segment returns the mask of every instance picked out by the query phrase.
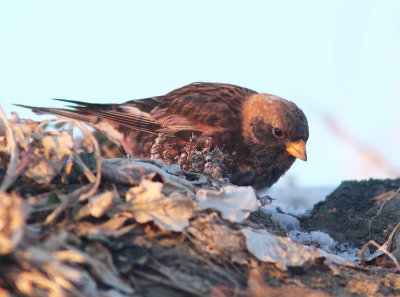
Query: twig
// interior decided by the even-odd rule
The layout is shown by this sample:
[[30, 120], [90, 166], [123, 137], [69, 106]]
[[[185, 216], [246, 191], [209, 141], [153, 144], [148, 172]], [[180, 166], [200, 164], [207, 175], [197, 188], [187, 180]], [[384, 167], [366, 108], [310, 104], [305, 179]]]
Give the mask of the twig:
[[96, 139], [93, 135], [84, 125], [79, 122], [75, 120], [68, 120], [70, 121], [75, 125], [83, 132], [85, 136], [91, 140], [94, 147], [94, 150], [96, 158], [96, 177], [90, 189], [87, 193], [83, 193], [78, 200], [83, 201], [87, 199], [96, 193], [101, 180], [101, 173], [102, 163], [101, 152], [100, 147]]
[[61, 202], [46, 218], [45, 223], [48, 224], [54, 223], [57, 219], [63, 212], [64, 210], [81, 197], [87, 193], [93, 188], [92, 184], [88, 184], [86, 185], [81, 187], [77, 189], [71, 193], [65, 195], [61, 194], [57, 195]]
[[[94, 147], [96, 158], [96, 176], [94, 177], [91, 173], [86, 175], [91, 183], [77, 189], [71, 193], [66, 195], [58, 195], [61, 201], [61, 203], [52, 213], [48, 215], [45, 221], [48, 224], [53, 223], [61, 214], [65, 209], [77, 200], [82, 201], [87, 199], [96, 193], [101, 180], [101, 172], [102, 164], [101, 153], [99, 145], [97, 141], [90, 131], [83, 125], [79, 122], [75, 120], [69, 119], [63, 119], [63, 121], [67, 121], [72, 123], [76, 126], [83, 132], [85, 136], [91, 140]], [[80, 158], [79, 159], [83, 164], [77, 163], [81, 168], [89, 170]]]
[[16, 173], [18, 158], [19, 154], [18, 153], [18, 149], [15, 138], [14, 132], [9, 123], [9, 121], [1, 107], [0, 108], [0, 117], [4, 123], [6, 128], [6, 133], [7, 141], [10, 153], [10, 158], [9, 167], [0, 187], [0, 191], [5, 191], [9, 188], [8, 187], [12, 185], [18, 175]]
[[393, 198], [400, 193], [400, 187], [393, 195], [384, 201], [383, 202], [378, 211], [371, 219], [368, 226], [369, 232], [370, 237], [371, 235], [371, 226], [374, 219], [379, 215], [380, 215], [381, 212], [385, 204]]
[[90, 170], [87, 166], [82, 160], [76, 152], [73, 153], [73, 158], [75, 162], [80, 168], [83, 172], [90, 183], [94, 183], [96, 181], [96, 177]]
[[387, 245], [387, 243], [386, 243], [381, 246], [374, 241], [375, 240], [369, 240], [360, 250], [359, 255], [361, 262], [363, 266], [366, 266], [365, 257], [365, 251], [368, 246], [372, 244], [378, 248], [378, 250], [386, 254], [395, 264], [398, 271], [400, 271], [400, 265], [399, 263], [393, 254], [388, 251], [386, 247]]
[[398, 249], [396, 250], [400, 250], [400, 243], [398, 243], [398, 241], [400, 238], [400, 222], [399, 222], [389, 236], [387, 242], [387, 250], [391, 252], [392, 251]]

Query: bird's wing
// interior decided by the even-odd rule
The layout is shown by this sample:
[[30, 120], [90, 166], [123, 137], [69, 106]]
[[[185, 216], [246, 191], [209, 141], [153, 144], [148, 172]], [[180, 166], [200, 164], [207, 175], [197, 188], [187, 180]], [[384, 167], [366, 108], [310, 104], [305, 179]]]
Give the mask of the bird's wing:
[[131, 129], [156, 134], [163, 131], [169, 135], [178, 137], [187, 140], [191, 133], [199, 135], [204, 133], [209, 134], [214, 130], [230, 129], [240, 125], [240, 110], [242, 101], [249, 95], [256, 93], [252, 90], [228, 84], [212, 83], [193, 83], [170, 92], [164, 96], [136, 100], [132, 100], [122, 104], [97, 104], [65, 99], [54, 99], [72, 104], [70, 109], [24, 106], [31, 109], [35, 112], [41, 114], [47, 113], [79, 120], [95, 126], [103, 120], [107, 120], [113, 127], [119, 130]]
[[189, 135], [192, 133], [199, 135], [203, 133], [210, 134], [216, 130], [232, 129], [236, 128], [240, 129], [240, 113], [243, 100], [248, 96], [257, 92], [237, 86], [228, 84], [214, 83], [193, 83], [174, 90], [163, 96], [141, 100], [133, 100], [122, 104], [125, 108], [129, 106], [135, 107], [149, 113], [154, 122], [165, 128], [165, 133], [187, 140]]
[[170, 114], [185, 116], [189, 121], [206, 125], [210, 125], [218, 127], [231, 127], [233, 120], [237, 121], [240, 114], [243, 100], [250, 95], [257, 93], [249, 89], [229, 84], [215, 83], [193, 83], [184, 87], [172, 91], [166, 95], [171, 101], [166, 111]]
[[[99, 123], [103, 120], [106, 120], [116, 128], [121, 128], [121, 127], [143, 131], [145, 132], [157, 134], [157, 130], [161, 128], [161, 126], [155, 123], [150, 114], [132, 106], [125, 106], [122, 104], [97, 104], [80, 101], [63, 99], [53, 99], [73, 104], [68, 106], [73, 109], [38, 107], [15, 104], [19, 106], [32, 109], [33, 112], [40, 114], [51, 114], [63, 117], [75, 119], [86, 123], [95, 127]], [[154, 99], [150, 98], [148, 99], [142, 99], [142, 102], [147, 100], [151, 101]]]

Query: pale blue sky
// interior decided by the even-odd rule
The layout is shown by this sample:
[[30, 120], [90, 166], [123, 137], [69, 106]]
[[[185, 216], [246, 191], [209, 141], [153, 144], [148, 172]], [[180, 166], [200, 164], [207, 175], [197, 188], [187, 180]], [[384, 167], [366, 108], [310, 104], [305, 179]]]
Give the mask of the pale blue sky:
[[275, 94], [296, 102], [306, 113], [310, 126], [310, 139], [308, 145], [309, 162], [297, 161], [287, 175], [301, 185], [337, 185], [341, 180], [374, 177], [384, 177], [389, 175], [364, 159], [357, 151], [334, 135], [322, 119], [329, 112], [351, 134], [389, 160], [393, 167], [400, 168], [399, 146], [400, 110], [400, 1], [343, 0], [339, 1], [209, 1], [97, 1], [74, 0], [22, 1], [14, 0], [0, 2], [0, 103], [5, 112], [18, 111], [22, 117], [32, 117], [31, 112], [10, 105], [15, 103], [45, 106], [62, 106], [60, 102], [52, 102], [49, 98], [63, 98], [101, 102], [123, 102], [131, 99], [160, 95], [193, 81], [209, 81], [233, 83], [263, 92]]

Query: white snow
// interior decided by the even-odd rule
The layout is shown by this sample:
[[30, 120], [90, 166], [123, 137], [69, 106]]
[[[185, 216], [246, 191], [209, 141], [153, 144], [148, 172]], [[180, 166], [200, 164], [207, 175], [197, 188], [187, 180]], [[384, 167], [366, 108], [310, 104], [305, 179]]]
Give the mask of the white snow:
[[261, 195], [267, 194], [274, 199], [271, 204], [263, 207], [262, 211], [270, 215], [272, 219], [276, 222], [287, 232], [287, 236], [292, 240], [308, 246], [312, 245], [318, 248], [322, 252], [337, 256], [351, 262], [357, 262], [359, 249], [353, 248], [348, 244], [340, 244], [327, 234], [318, 230], [309, 232], [300, 231], [300, 223], [296, 216], [303, 215], [310, 215], [313, 205], [325, 199], [328, 194], [333, 191], [333, 187], [301, 187], [289, 184], [280, 184], [269, 189], [265, 192], [259, 193]]
[[348, 244], [340, 244], [333, 239], [327, 234], [323, 232], [319, 231], [304, 232], [297, 230], [293, 230], [288, 232], [288, 236], [294, 241], [304, 244], [317, 246], [321, 250], [327, 253], [335, 255], [340, 257], [351, 262], [357, 262], [359, 249], [350, 247]]
[[291, 215], [283, 213], [279, 213], [272, 209], [266, 208], [262, 208], [261, 210], [266, 213], [271, 215], [271, 218], [281, 226], [285, 231], [298, 230], [300, 227], [300, 223], [298, 219]]

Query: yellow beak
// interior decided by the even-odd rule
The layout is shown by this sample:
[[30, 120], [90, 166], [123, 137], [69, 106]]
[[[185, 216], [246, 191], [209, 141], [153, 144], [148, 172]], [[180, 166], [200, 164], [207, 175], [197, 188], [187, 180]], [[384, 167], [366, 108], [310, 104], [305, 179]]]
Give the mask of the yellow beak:
[[293, 142], [289, 143], [286, 148], [286, 151], [293, 156], [300, 159], [304, 161], [307, 161], [306, 146], [305, 142], [303, 140], [299, 140], [301, 141]]

